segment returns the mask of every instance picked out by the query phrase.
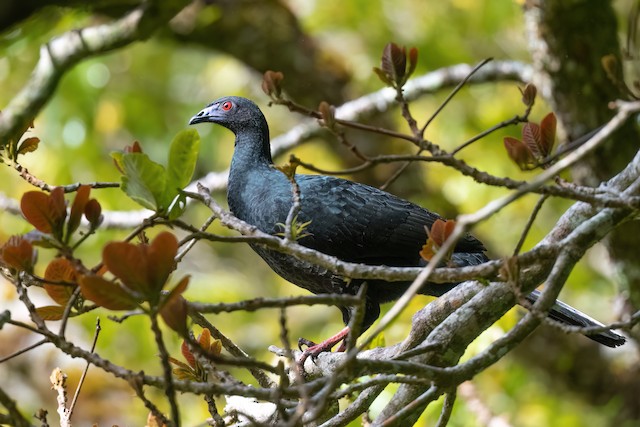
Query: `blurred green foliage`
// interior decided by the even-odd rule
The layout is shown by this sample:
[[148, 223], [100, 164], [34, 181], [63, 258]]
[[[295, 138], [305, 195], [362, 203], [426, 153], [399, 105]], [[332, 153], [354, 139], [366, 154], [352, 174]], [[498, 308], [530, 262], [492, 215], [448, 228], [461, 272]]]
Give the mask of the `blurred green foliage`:
[[[254, 98], [263, 108], [275, 136], [289, 129], [301, 118], [279, 107], [266, 108], [267, 97], [260, 92], [260, 75], [234, 59], [214, 51], [175, 42], [159, 36], [81, 63], [64, 77], [51, 101], [35, 120], [35, 128], [29, 133], [42, 139], [39, 150], [23, 156], [23, 164], [36, 176], [52, 185], [99, 181], [116, 183], [121, 177], [108, 154], [138, 140], [152, 159], [164, 164], [173, 136], [186, 127], [188, 119], [214, 98], [231, 94]], [[366, 0], [351, 1], [327, 0], [289, 3], [307, 33], [354, 76], [347, 90], [352, 98], [382, 87], [371, 69], [378, 64], [383, 46], [390, 41], [420, 49], [417, 75], [460, 62], [476, 63], [488, 57], [528, 61], [519, 2], [472, 1]], [[616, 401], [594, 408], [565, 391], [549, 390], [546, 379], [509, 356], [473, 380], [479, 396], [489, 409], [515, 426], [605, 426], [616, 411]], [[197, 301], [232, 302], [244, 299], [304, 294], [301, 290], [279, 278], [244, 244], [199, 243], [180, 264], [176, 277], [187, 273], [193, 276], [186, 298]], [[444, 148], [452, 148], [486, 128], [523, 111], [516, 84], [500, 83], [464, 88], [427, 131], [427, 137]], [[28, 80], [41, 44], [65, 31], [101, 20], [80, 11], [48, 9], [0, 37], [0, 106], [5, 105]], [[103, 320], [97, 351], [117, 364], [156, 375], [162, 372], [147, 320], [134, 317], [121, 324], [105, 319], [110, 313], [100, 310], [72, 320], [69, 334], [86, 348], [92, 339], [96, 315]], [[484, 186], [436, 164], [412, 165], [428, 199], [413, 191], [412, 201], [447, 215], [474, 211], [507, 191]], [[16, 385], [25, 415], [45, 406], [54, 415], [55, 399], [47, 381], [50, 370], [57, 365], [69, 374], [74, 387], [83, 364], [62, 356], [52, 348], [45, 348], [0, 365], [2, 380]], [[73, 418], [79, 426], [90, 422], [140, 425], [147, 412], [123, 381], [113, 379], [92, 367]], [[269, 344], [279, 344], [277, 310], [258, 311], [211, 316], [210, 321], [252, 356], [272, 360], [266, 349]], [[615, 290], [606, 272], [598, 269], [598, 250], [577, 267], [564, 292], [565, 299], [604, 321], [611, 320], [610, 300]], [[536, 198], [527, 195], [475, 229], [494, 257], [510, 255]], [[515, 127], [486, 138], [462, 152], [462, 158], [479, 169], [501, 176], [527, 179], [505, 155], [502, 135], [520, 136]], [[338, 309], [323, 307], [290, 308], [290, 343], [301, 336], [318, 341], [342, 327]], [[233, 151], [233, 135], [220, 127], [198, 126], [202, 143], [195, 176], [227, 168]], [[331, 140], [319, 139], [293, 150], [303, 160], [315, 159], [318, 166], [338, 169], [342, 163]], [[540, 240], [570, 203], [553, 199], [546, 204], [528, 238], [525, 249]], [[83, 244], [82, 255], [88, 265], [98, 262], [104, 243], [125, 237], [127, 231], [103, 230]], [[399, 342], [408, 331], [412, 314], [430, 300], [420, 296], [385, 334], [387, 344]], [[117, 189], [93, 191], [105, 210], [138, 210], [138, 206]], [[3, 166], [0, 170], [1, 191], [14, 199], [32, 188], [11, 169]], [[515, 323], [518, 311], [514, 310], [479, 338], [468, 352], [471, 356]], [[207, 416], [205, 404], [190, 396], [181, 396], [185, 425], [198, 424]], [[449, 92], [444, 91], [412, 103], [413, 115], [424, 122]], [[0, 213], [0, 240], [31, 229], [25, 222], [10, 213]], [[476, 413], [459, 397], [450, 426], [481, 426]], [[3, 354], [19, 349], [34, 339], [14, 330]], [[183, 219], [199, 227], [209, 214], [205, 208], [192, 206]], [[12, 286], [0, 285], [2, 306], [17, 306]], [[179, 358], [179, 339], [165, 328], [171, 354]], [[433, 425], [440, 412], [436, 406], [423, 415], [421, 425]], [[396, 109], [387, 116], [402, 131], [407, 129]], [[549, 109], [538, 102], [531, 116], [538, 121]], [[40, 267], [52, 255], [41, 250]], [[394, 141], [405, 154], [414, 149]], [[150, 392], [151, 398], [162, 402], [161, 392]], [[42, 304], [49, 303], [44, 293], [35, 299]], [[231, 233], [214, 224], [214, 231]], [[373, 414], [381, 407], [377, 402], [372, 409]], [[402, 187], [390, 191], [402, 193]]]

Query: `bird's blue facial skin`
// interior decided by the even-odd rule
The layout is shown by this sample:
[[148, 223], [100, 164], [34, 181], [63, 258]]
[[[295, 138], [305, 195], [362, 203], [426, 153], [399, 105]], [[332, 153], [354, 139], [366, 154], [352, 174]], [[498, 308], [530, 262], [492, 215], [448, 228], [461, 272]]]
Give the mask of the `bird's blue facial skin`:
[[215, 103], [209, 105], [202, 110], [197, 114], [190, 119], [189, 124], [191, 125], [211, 121], [211, 118], [215, 116], [215, 111], [218, 110], [218, 105]]

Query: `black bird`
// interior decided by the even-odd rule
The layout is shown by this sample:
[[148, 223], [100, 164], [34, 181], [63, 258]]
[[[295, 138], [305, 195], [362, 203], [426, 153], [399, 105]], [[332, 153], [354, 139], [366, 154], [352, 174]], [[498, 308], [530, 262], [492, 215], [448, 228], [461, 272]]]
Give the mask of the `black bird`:
[[[299, 223], [310, 221], [298, 243], [348, 262], [402, 267], [425, 265], [419, 253], [427, 238], [425, 228], [430, 227], [439, 216], [428, 210], [376, 188], [336, 177], [297, 174], [294, 179], [298, 183], [301, 199], [301, 208], [298, 218]], [[268, 124], [258, 106], [248, 99], [237, 97], [225, 97], [214, 101], [192, 118], [188, 124], [212, 122], [223, 126], [235, 133], [235, 149], [231, 163], [228, 187], [228, 202], [231, 212], [239, 218], [270, 234], [280, 233], [293, 203], [291, 183], [284, 173], [274, 168], [271, 156]], [[361, 280], [346, 281], [341, 277], [323, 268], [256, 244], [251, 244], [252, 249], [259, 254], [275, 272], [287, 280], [313, 293], [357, 294]], [[410, 282], [389, 282], [371, 279], [368, 283], [364, 318], [361, 331], [366, 330], [380, 315], [380, 304], [396, 300], [409, 286]], [[467, 234], [455, 247], [451, 260], [457, 266], [477, 265], [487, 261], [483, 244], [473, 236]], [[601, 324], [569, 306], [558, 301], [551, 311], [549, 317], [573, 326], [602, 326]], [[350, 328], [346, 327], [340, 333], [318, 345], [301, 340], [309, 346], [304, 355], [316, 355], [331, 348], [346, 337]], [[610, 330], [587, 337], [610, 347], [622, 345], [626, 339]], [[457, 285], [427, 283], [419, 293], [439, 297]], [[346, 326], [353, 313], [351, 307], [340, 307]], [[540, 294], [536, 290], [527, 298], [534, 302]]]

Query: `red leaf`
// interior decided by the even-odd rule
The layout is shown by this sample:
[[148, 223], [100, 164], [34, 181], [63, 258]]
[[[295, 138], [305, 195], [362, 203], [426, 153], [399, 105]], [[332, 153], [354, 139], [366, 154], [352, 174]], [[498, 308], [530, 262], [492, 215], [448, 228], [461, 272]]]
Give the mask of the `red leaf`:
[[390, 78], [393, 82], [399, 83], [404, 79], [406, 68], [406, 52], [405, 48], [400, 48], [396, 43], [388, 43], [384, 48], [381, 60], [381, 68]]
[[510, 158], [518, 165], [521, 170], [526, 170], [530, 164], [534, 163], [534, 160], [530, 150], [523, 142], [517, 139], [510, 137], [504, 137], [504, 145], [507, 152]]
[[[45, 280], [52, 282], [62, 282], [70, 284], [76, 284], [76, 272], [71, 262], [64, 258], [56, 258], [50, 262], [45, 271]], [[45, 283], [44, 288], [47, 293], [54, 301], [63, 306], [65, 306], [71, 297], [75, 289], [75, 286], [69, 286], [61, 284]]]
[[135, 291], [140, 292], [147, 296], [149, 293], [150, 286], [147, 275], [147, 258], [142, 244], [138, 246], [127, 242], [111, 242], [104, 247], [103, 252], [103, 261], [108, 270], [121, 280], [125, 286]]
[[0, 249], [0, 255], [4, 264], [19, 271], [31, 271], [35, 262], [35, 257], [36, 253], [33, 248], [32, 244], [21, 236], [12, 236]]
[[75, 231], [79, 227], [81, 220], [83, 214], [90, 195], [91, 187], [87, 185], [81, 185], [77, 191], [72, 205], [70, 211], [69, 219], [67, 223], [67, 235], [69, 235]]
[[93, 275], [88, 276], [84, 276], [79, 279], [81, 291], [84, 297], [94, 302], [98, 305], [111, 310], [130, 310], [136, 308], [138, 304], [135, 298], [114, 282], [110, 282], [99, 276]]
[[132, 145], [124, 147], [124, 152], [127, 153], [142, 153], [142, 149], [140, 144], [139, 141], [135, 140]]
[[537, 94], [537, 90], [536, 86], [530, 83], [528, 83], [525, 87], [524, 89], [521, 89], [522, 99], [523, 104], [528, 107], [532, 107], [534, 105], [536, 96]]
[[189, 365], [194, 369], [196, 365], [196, 361], [195, 357], [189, 348], [186, 341], [183, 341], [181, 347], [181, 352], [183, 356]]
[[98, 227], [102, 222], [101, 206], [99, 202], [95, 199], [91, 199], [85, 204], [84, 214], [91, 226], [94, 228]]
[[541, 132], [540, 127], [537, 123], [528, 122], [523, 125], [522, 132], [523, 141], [533, 155], [535, 160], [541, 160], [542, 156], [541, 151]]
[[410, 49], [409, 54], [409, 68], [407, 72], [407, 77], [410, 77], [414, 72], [416, 68], [417, 64], [418, 56], [418, 52], [417, 48], [414, 47]]
[[148, 281], [152, 291], [159, 292], [164, 286], [170, 274], [176, 267], [176, 263], [174, 259], [177, 253], [178, 247], [178, 242], [175, 236], [171, 233], [166, 231], [157, 235], [146, 248], [147, 264], [147, 273]]
[[556, 117], [554, 113], [550, 111], [542, 120], [540, 124], [541, 132], [541, 149], [543, 157], [547, 157], [551, 152], [555, 143], [557, 123]]

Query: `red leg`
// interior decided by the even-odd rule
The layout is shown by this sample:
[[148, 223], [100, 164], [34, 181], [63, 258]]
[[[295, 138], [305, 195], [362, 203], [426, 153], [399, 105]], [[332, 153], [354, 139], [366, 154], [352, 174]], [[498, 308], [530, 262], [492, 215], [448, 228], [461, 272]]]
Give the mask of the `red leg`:
[[335, 335], [318, 344], [316, 344], [311, 341], [301, 338], [298, 341], [300, 350], [302, 350], [302, 346], [304, 345], [308, 346], [303, 352], [298, 362], [303, 367], [306, 360], [310, 355], [314, 361], [320, 353], [330, 351], [337, 343], [342, 342], [338, 350], [340, 353], [346, 349], [346, 342], [345, 340], [350, 330], [351, 329], [347, 326]]

